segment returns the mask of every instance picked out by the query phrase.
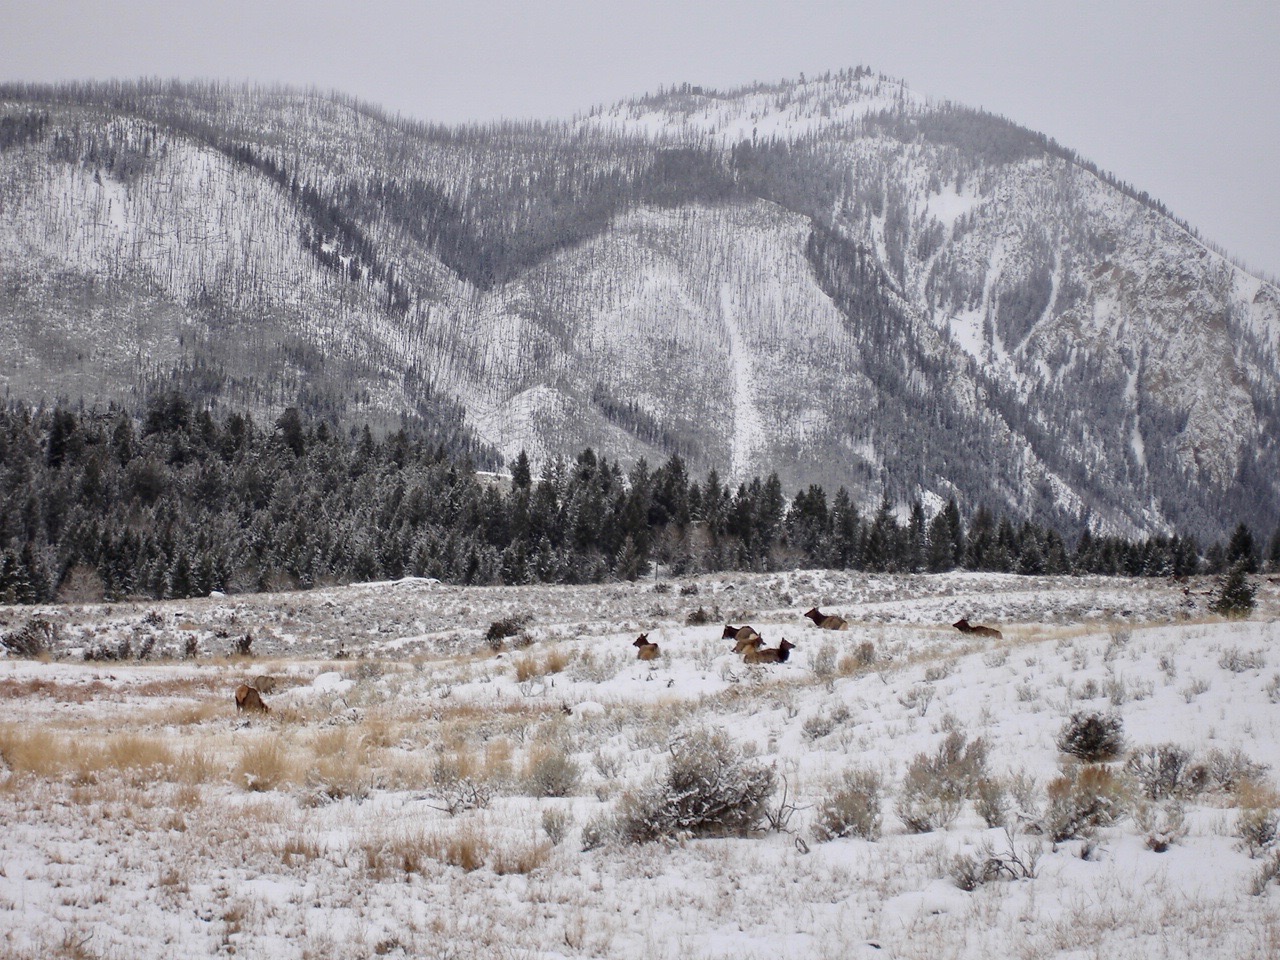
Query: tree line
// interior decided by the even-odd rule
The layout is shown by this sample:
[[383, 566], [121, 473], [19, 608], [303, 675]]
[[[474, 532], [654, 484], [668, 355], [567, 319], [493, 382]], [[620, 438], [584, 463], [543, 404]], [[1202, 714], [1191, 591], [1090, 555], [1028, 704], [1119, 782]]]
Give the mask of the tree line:
[[1164, 577], [1216, 572], [1232, 567], [1280, 569], [1280, 529], [1263, 549], [1243, 523], [1228, 540], [1202, 551], [1193, 538], [1171, 535], [1137, 541], [1085, 534], [1072, 546], [1052, 529], [980, 508], [966, 519], [952, 500], [930, 518], [919, 499], [901, 513], [887, 499], [865, 516], [843, 487], [830, 496], [816, 484], [787, 497], [776, 474], [731, 487], [714, 472], [693, 479], [678, 454], [654, 469], [641, 459], [628, 469], [589, 450], [545, 464], [537, 478], [523, 452], [511, 465], [510, 478], [477, 472], [467, 453], [405, 428], [376, 438], [368, 427], [343, 431], [324, 421], [306, 421], [294, 407], [266, 427], [237, 412], [218, 419], [174, 392], [153, 397], [140, 419], [119, 408], [34, 410], [17, 404], [0, 413], [0, 603], [187, 597], [425, 576], [461, 584], [579, 583], [639, 578], [659, 565], [670, 575], [824, 567], [886, 572], [983, 570], [1037, 574], [1090, 573]]

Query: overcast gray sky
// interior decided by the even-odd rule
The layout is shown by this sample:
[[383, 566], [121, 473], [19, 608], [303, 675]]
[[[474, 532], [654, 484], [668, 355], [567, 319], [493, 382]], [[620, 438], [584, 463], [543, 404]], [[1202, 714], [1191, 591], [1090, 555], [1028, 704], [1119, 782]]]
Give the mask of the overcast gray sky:
[[863, 64], [903, 79], [919, 93], [988, 109], [1044, 132], [1160, 200], [1212, 240], [1256, 269], [1280, 275], [1280, 0], [796, 0], [206, 0], [0, 0], [0, 79], [38, 81], [148, 76], [276, 81], [338, 89], [415, 118], [442, 121], [569, 117], [590, 107], [684, 81], [722, 88]]

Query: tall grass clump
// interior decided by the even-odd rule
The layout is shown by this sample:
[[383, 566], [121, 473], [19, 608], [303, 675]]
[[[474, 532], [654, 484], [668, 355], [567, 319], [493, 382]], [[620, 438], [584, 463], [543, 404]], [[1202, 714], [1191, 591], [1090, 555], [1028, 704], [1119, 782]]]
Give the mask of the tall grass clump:
[[271, 736], [257, 741], [245, 747], [241, 754], [236, 770], [236, 781], [246, 789], [252, 792], [271, 791], [287, 785], [292, 781], [292, 764], [286, 746], [279, 736]]

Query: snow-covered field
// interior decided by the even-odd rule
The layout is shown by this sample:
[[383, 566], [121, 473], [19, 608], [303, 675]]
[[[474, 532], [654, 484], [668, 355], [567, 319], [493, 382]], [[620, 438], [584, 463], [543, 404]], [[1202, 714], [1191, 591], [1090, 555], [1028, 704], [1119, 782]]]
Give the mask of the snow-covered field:
[[[55, 625], [51, 656], [0, 659], [0, 958], [339, 957], [394, 956], [471, 958], [1252, 957], [1280, 957], [1280, 884], [1256, 879], [1279, 855], [1274, 844], [1242, 842], [1239, 822], [1280, 806], [1280, 586], [1259, 578], [1259, 605], [1249, 620], [1225, 622], [1207, 614], [1209, 583], [977, 575], [884, 576], [805, 572], [584, 587], [459, 588], [418, 580], [285, 594], [67, 608], [0, 608], [0, 633], [16, 632], [35, 614]], [[729, 737], [735, 771], [770, 768], [776, 781], [759, 831], [707, 838], [690, 829], [652, 843], [628, 843], [610, 831], [686, 746], [711, 732]], [[1055, 743], [1068, 717], [1081, 710], [1120, 717], [1126, 750], [1112, 762], [1114, 823], [1053, 843], [1050, 786], [1073, 761]], [[912, 834], [898, 814], [914, 760], [956, 736], [986, 743], [985, 778], [945, 827]], [[880, 836], [824, 839], [821, 825], [849, 770], [880, 775]], [[1144, 802], [1142, 771], [1128, 761], [1163, 743], [1184, 748], [1203, 769], [1185, 778], [1177, 797]], [[751, 623], [773, 647], [784, 637], [797, 645], [788, 663], [745, 665], [721, 636], [724, 623]], [[263, 674], [275, 679], [268, 717], [236, 715], [233, 689]], [[850, 621], [849, 631], [820, 631], [800, 615], [815, 604]], [[1000, 639], [961, 634], [949, 626], [960, 617], [1000, 627]], [[643, 631], [662, 648], [658, 660], [638, 662], [631, 642]], [[500, 643], [485, 636], [502, 619], [524, 624]], [[993, 806], [1008, 827], [987, 827]], [[252, 656], [232, 655], [247, 635]]]

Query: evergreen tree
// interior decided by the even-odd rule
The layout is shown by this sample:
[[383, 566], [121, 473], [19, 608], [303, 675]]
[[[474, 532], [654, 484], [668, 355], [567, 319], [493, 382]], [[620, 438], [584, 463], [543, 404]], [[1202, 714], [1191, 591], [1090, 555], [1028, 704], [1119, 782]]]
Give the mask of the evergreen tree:
[[862, 535], [861, 530], [861, 522], [858, 511], [852, 500], [848, 490], [842, 486], [837, 491], [832, 503], [831, 516], [832, 558], [835, 567], [844, 569], [861, 568], [862, 560], [859, 547]]
[[512, 468], [512, 480], [513, 488], [520, 490], [528, 489], [532, 482], [530, 465], [526, 452], [522, 449], [517, 456]]
[[1258, 558], [1253, 535], [1248, 526], [1244, 522], [1240, 522], [1234, 530], [1226, 548], [1225, 559], [1226, 565], [1230, 567], [1242, 565], [1246, 573], [1258, 573]]
[[1239, 561], [1220, 579], [1217, 595], [1210, 605], [1210, 610], [1231, 618], [1247, 618], [1255, 606], [1256, 587], [1249, 581], [1245, 561]]

